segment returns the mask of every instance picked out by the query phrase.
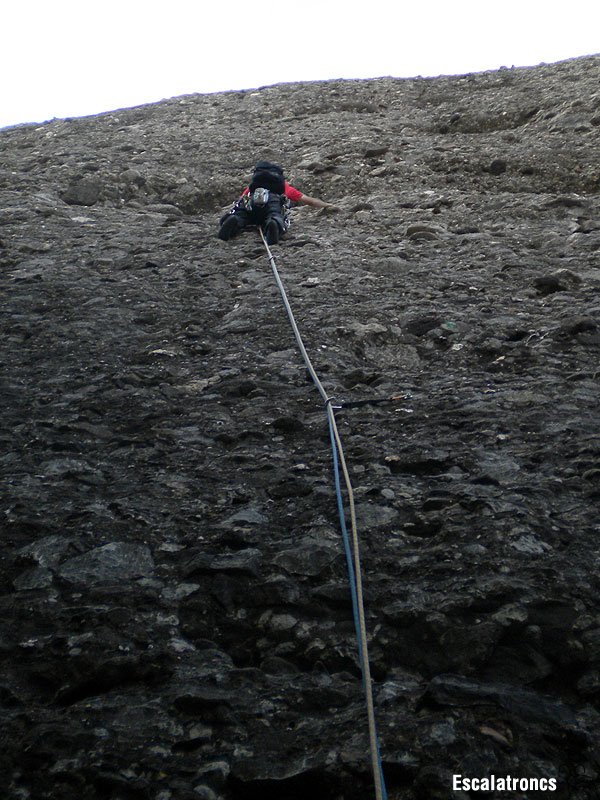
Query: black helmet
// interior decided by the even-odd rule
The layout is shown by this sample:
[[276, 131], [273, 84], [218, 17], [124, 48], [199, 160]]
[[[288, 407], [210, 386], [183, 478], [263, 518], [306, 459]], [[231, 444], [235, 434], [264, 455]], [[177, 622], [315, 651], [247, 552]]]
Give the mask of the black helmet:
[[266, 160], [262, 160], [257, 162], [254, 171], [274, 171], [279, 173], [283, 176], [283, 170], [280, 166]]
[[257, 162], [249, 187], [251, 194], [257, 188], [264, 188], [275, 194], [282, 195], [285, 193], [285, 181], [282, 168], [277, 165], [265, 160]]

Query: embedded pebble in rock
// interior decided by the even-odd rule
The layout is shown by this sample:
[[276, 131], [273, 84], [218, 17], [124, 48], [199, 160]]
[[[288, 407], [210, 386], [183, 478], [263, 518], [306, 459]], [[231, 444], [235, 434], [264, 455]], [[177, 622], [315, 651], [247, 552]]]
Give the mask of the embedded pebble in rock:
[[599, 439], [600, 323], [599, 56], [550, 65], [451, 77], [319, 82], [177, 98], [154, 105], [0, 131], [0, 289], [2, 356], [0, 611], [0, 797], [10, 800], [246, 800], [250, 798], [361, 798], [373, 796], [367, 724], [344, 548], [339, 530], [328, 429], [322, 402], [301, 359], [263, 247], [253, 230], [226, 244], [216, 238], [217, 221], [241, 191], [256, 159], [282, 162], [292, 185], [341, 207], [337, 213], [296, 206], [290, 229], [274, 252], [309, 353], [330, 397], [343, 407], [335, 412], [355, 489], [376, 715], [390, 800], [452, 798], [452, 775], [556, 777], [555, 800], [593, 800], [600, 780]]

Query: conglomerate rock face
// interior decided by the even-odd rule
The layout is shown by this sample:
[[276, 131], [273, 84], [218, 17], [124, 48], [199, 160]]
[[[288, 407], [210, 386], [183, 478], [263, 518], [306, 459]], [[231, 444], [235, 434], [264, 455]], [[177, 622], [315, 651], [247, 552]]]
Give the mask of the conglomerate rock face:
[[557, 791], [516, 795], [582, 800], [597, 798], [600, 767], [599, 453], [600, 289], [600, 57], [552, 65], [437, 79], [331, 81], [183, 98], [93, 117], [1, 130], [2, 532], [0, 551], [1, 797], [13, 800], [231, 800], [372, 797], [367, 725], [323, 404], [307, 375], [256, 230], [225, 244], [215, 237], [218, 217], [241, 191], [256, 160], [266, 157], [282, 163], [293, 186], [341, 206], [338, 214], [296, 207], [291, 229], [274, 252], [308, 350], [327, 391], [342, 401], [383, 400], [336, 412], [356, 495], [376, 712], [390, 800], [470, 797], [453, 786], [452, 775], [554, 778]]

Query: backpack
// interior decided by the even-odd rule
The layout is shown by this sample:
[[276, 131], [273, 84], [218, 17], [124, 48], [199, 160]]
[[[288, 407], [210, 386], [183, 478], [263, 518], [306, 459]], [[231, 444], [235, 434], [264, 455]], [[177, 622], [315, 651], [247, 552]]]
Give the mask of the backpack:
[[270, 192], [281, 195], [285, 194], [285, 183], [284, 174], [282, 168], [277, 165], [267, 161], [260, 161], [256, 164], [249, 188], [252, 195], [256, 188], [266, 189]]

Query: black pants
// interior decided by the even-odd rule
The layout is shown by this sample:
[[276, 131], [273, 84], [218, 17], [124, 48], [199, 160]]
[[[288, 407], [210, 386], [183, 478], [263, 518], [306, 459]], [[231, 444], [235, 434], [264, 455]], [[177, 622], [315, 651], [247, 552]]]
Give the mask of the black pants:
[[270, 193], [268, 201], [266, 205], [254, 208], [248, 207], [243, 203], [239, 203], [232, 212], [221, 219], [221, 225], [233, 215], [238, 223], [238, 228], [233, 235], [249, 225], [253, 225], [262, 226], [264, 230], [271, 219], [276, 221], [280, 230], [280, 234], [283, 234], [287, 228], [285, 221], [283, 207], [283, 198], [279, 195]]

